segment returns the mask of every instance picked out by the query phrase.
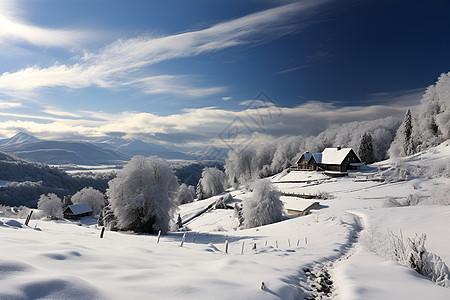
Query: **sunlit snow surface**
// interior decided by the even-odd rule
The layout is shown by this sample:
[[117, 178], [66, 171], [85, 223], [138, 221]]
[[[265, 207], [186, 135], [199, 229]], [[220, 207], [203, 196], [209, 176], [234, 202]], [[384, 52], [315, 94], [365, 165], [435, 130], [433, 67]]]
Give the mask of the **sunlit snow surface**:
[[[303, 270], [328, 261], [334, 262], [330, 270], [334, 284], [334, 298], [339, 299], [450, 299], [450, 289], [443, 288], [395, 262], [389, 261], [371, 252], [360, 242], [352, 244], [359, 229], [358, 220], [363, 226], [363, 230], [402, 232], [405, 237], [426, 232], [428, 238], [425, 244], [428, 250], [438, 255], [450, 266], [450, 206], [438, 206], [384, 207], [385, 198], [392, 197], [401, 200], [414, 193], [429, 197], [450, 183], [450, 178], [408, 178], [404, 181], [376, 181], [382, 177], [387, 178], [395, 171], [393, 162], [386, 161], [345, 178], [331, 179], [316, 172], [292, 172], [285, 176], [275, 176], [271, 179], [282, 192], [294, 194], [309, 194], [328, 193], [332, 198], [319, 201], [321, 205], [309, 215], [257, 228], [241, 230], [232, 210], [209, 210], [186, 224], [189, 228], [184, 245], [180, 246], [184, 232], [173, 233], [162, 237], [158, 245], [156, 235], [140, 235], [107, 231], [103, 239], [99, 238], [100, 230], [90, 218], [77, 222], [31, 220], [28, 227], [23, 225], [24, 219], [0, 218], [1, 257], [0, 262], [0, 299], [234, 299], [304, 299], [308, 288]], [[443, 145], [404, 161], [406, 165], [445, 164], [450, 156], [450, 146]], [[220, 196], [184, 205], [178, 210], [183, 219], [191, 217], [203, 210]], [[231, 191], [235, 202], [240, 202], [251, 196], [251, 192], [243, 190]], [[287, 205], [302, 205], [310, 200], [283, 197]], [[225, 254], [225, 240], [230, 244]], [[260, 289], [263, 281], [266, 289]]]

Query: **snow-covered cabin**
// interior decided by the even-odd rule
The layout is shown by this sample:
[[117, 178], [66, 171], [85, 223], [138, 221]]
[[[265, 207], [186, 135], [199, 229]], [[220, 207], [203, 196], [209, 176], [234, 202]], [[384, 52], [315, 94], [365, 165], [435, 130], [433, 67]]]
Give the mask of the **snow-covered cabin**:
[[297, 163], [297, 166], [299, 170], [317, 170], [320, 163], [321, 163], [322, 159], [322, 153], [313, 153], [305, 152], [300, 158]]
[[337, 147], [335, 148], [327, 148], [321, 153], [314, 153], [312, 154], [308, 152], [302, 154], [300, 158], [297, 163], [297, 168], [300, 170], [318, 170], [336, 172], [342, 173], [351, 170], [357, 170], [362, 165], [361, 161], [353, 150], [352, 148], [345, 148]]
[[64, 218], [71, 219], [78, 219], [85, 216], [91, 216], [93, 212], [89, 204], [85, 203], [79, 203], [81, 204], [76, 204], [68, 206], [64, 211]]

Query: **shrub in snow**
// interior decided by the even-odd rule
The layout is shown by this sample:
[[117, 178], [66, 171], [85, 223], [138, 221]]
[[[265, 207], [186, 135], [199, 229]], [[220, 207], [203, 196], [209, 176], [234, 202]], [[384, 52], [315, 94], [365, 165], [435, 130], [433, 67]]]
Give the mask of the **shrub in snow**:
[[52, 217], [61, 218], [63, 217], [63, 212], [61, 199], [55, 194], [51, 193], [46, 195], [41, 195], [38, 202], [38, 209], [41, 210], [44, 215], [48, 217]]
[[189, 203], [194, 201], [195, 194], [195, 190], [193, 186], [189, 186], [183, 183], [184, 184], [181, 184], [174, 200], [178, 205]]
[[214, 209], [227, 209], [227, 203], [231, 202], [233, 198], [231, 194], [229, 193], [225, 194], [227, 195], [221, 197], [217, 199], [214, 205]]
[[396, 199], [392, 197], [387, 197], [385, 201], [384, 202], [384, 206], [387, 207], [401, 207], [404, 205]]
[[450, 183], [449, 183], [443, 187], [438, 188], [432, 195], [432, 196], [422, 201], [421, 204], [426, 205], [450, 205]]
[[421, 198], [419, 194], [415, 193], [416, 194], [410, 194], [408, 195], [406, 201], [406, 205], [404, 206], [414, 206], [418, 205], [421, 201]]
[[317, 195], [318, 200], [319, 199], [327, 200], [332, 198], [332, 195], [330, 193], [322, 191], [318, 191], [316, 197]]
[[197, 186], [197, 195], [199, 200], [211, 197], [219, 194], [225, 191], [226, 185], [226, 178], [224, 172], [221, 171], [214, 167], [208, 167], [203, 169], [201, 178]]
[[169, 223], [176, 207], [171, 197], [178, 188], [177, 180], [172, 170], [168, 164], [156, 157], [145, 158], [142, 156], [136, 156], [117, 173], [117, 177], [109, 182], [109, 187], [107, 191], [111, 209], [117, 219], [117, 225], [120, 230], [132, 230], [136, 232], [153, 233], [160, 231], [165, 234], [169, 229]]
[[276, 190], [270, 180], [264, 179], [255, 182], [252, 186], [253, 192], [251, 197], [245, 199], [243, 205], [243, 210], [244, 226], [247, 228], [252, 228], [277, 222], [283, 219], [283, 203], [280, 199], [280, 192]]
[[97, 190], [91, 187], [86, 187], [76, 193], [71, 197], [71, 201], [75, 204], [86, 203], [92, 208], [94, 217], [95, 216], [97, 216], [105, 205], [105, 198], [104, 194]]
[[389, 231], [387, 235], [381, 233], [373, 229], [372, 230], [361, 235], [361, 240], [368, 248], [384, 258], [397, 261], [403, 265], [413, 269], [420, 274], [428, 277], [439, 285], [445, 287], [450, 288], [450, 272], [448, 267], [439, 256], [426, 250], [425, 246], [426, 236], [425, 234], [417, 235], [413, 238], [408, 238], [404, 239], [402, 235], [398, 236]]

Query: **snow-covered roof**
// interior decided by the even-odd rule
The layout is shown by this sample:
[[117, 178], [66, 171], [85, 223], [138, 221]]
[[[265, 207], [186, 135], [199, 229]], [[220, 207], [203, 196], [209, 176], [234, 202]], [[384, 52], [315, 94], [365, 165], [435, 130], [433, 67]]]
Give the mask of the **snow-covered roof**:
[[307, 152], [303, 154], [303, 155], [309, 164], [311, 158], [314, 157], [314, 158], [317, 163], [321, 163], [322, 155], [322, 153], [311, 153]]
[[331, 164], [340, 165], [348, 154], [352, 151], [352, 148], [326, 148], [322, 153], [322, 164]]
[[85, 214], [83, 213], [88, 213], [92, 212], [92, 210], [88, 203], [81, 203], [80, 204], [70, 205], [68, 208], [72, 211], [74, 215]]

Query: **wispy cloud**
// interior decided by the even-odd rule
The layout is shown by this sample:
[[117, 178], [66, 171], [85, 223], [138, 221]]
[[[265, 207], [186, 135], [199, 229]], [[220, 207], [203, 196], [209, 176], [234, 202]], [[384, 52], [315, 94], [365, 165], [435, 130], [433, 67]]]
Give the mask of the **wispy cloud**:
[[13, 108], [21, 107], [22, 105], [22, 104], [18, 102], [14, 102], [0, 101], [0, 109], [4, 109]]
[[[80, 111], [65, 113], [54, 109], [48, 110], [46, 115], [39, 116], [28, 114], [17, 115], [22, 121], [10, 121], [0, 122], [0, 134], [4, 136], [12, 135], [18, 131], [25, 131], [43, 138], [79, 138], [107, 136], [111, 133], [127, 137], [135, 137], [149, 141], [155, 141], [187, 146], [205, 146], [211, 143], [221, 146], [243, 143], [256, 134], [265, 138], [272, 138], [284, 135], [300, 135], [304, 136], [315, 135], [332, 125], [346, 122], [371, 120], [388, 116], [402, 117], [405, 109], [404, 104], [395, 105], [389, 104], [365, 106], [352, 106], [340, 107], [336, 104], [312, 101], [299, 106], [290, 108], [270, 105], [265, 107], [253, 108], [247, 108], [240, 111], [232, 111], [214, 107], [210, 107], [186, 110], [181, 113], [164, 116], [149, 113], [137, 112], [125, 112], [114, 114], [98, 112]], [[240, 134], [236, 137], [232, 135], [236, 133]]]
[[331, 53], [326, 51], [318, 51], [313, 54], [313, 55], [306, 57], [306, 63], [305, 63], [301, 65], [289, 68], [286, 69], [275, 73], [275, 75], [279, 75], [289, 73], [295, 71], [300, 70], [314, 66], [328, 62], [328, 61], [335, 55]]
[[[305, 25], [312, 12], [330, 0], [310, 0], [296, 2], [255, 13], [236, 19], [220, 23], [205, 29], [161, 37], [143, 36], [134, 38], [115, 41], [97, 52], [86, 52], [82, 59], [78, 63], [71, 65], [64, 64], [47, 67], [31, 66], [12, 73], [3, 73], [0, 77], [0, 89], [7, 91], [28, 91], [41, 88], [56, 87], [83, 88], [93, 86], [108, 88], [128, 85], [133, 82], [147, 93], [180, 93], [176, 84], [181, 78], [172, 75], [162, 74], [142, 77], [141, 72], [148, 66], [170, 59], [188, 57], [221, 50], [240, 45], [264, 42], [289, 34], [302, 28], [301, 24]], [[190, 96], [207, 95], [223, 91], [224, 87], [192, 87], [184, 85], [180, 88]], [[57, 37], [65, 32], [54, 32], [52, 36]], [[31, 39], [31, 34], [27, 33], [23, 38]], [[45, 37], [46, 31], [39, 31]]]
[[9, 43], [12, 41], [24, 42], [38, 46], [51, 47], [77, 47], [81, 41], [84, 41], [88, 35], [84, 32], [78, 30], [62, 29], [56, 29], [46, 28], [27, 23], [20, 18], [20, 11], [14, 2], [0, 1], [0, 44]]

